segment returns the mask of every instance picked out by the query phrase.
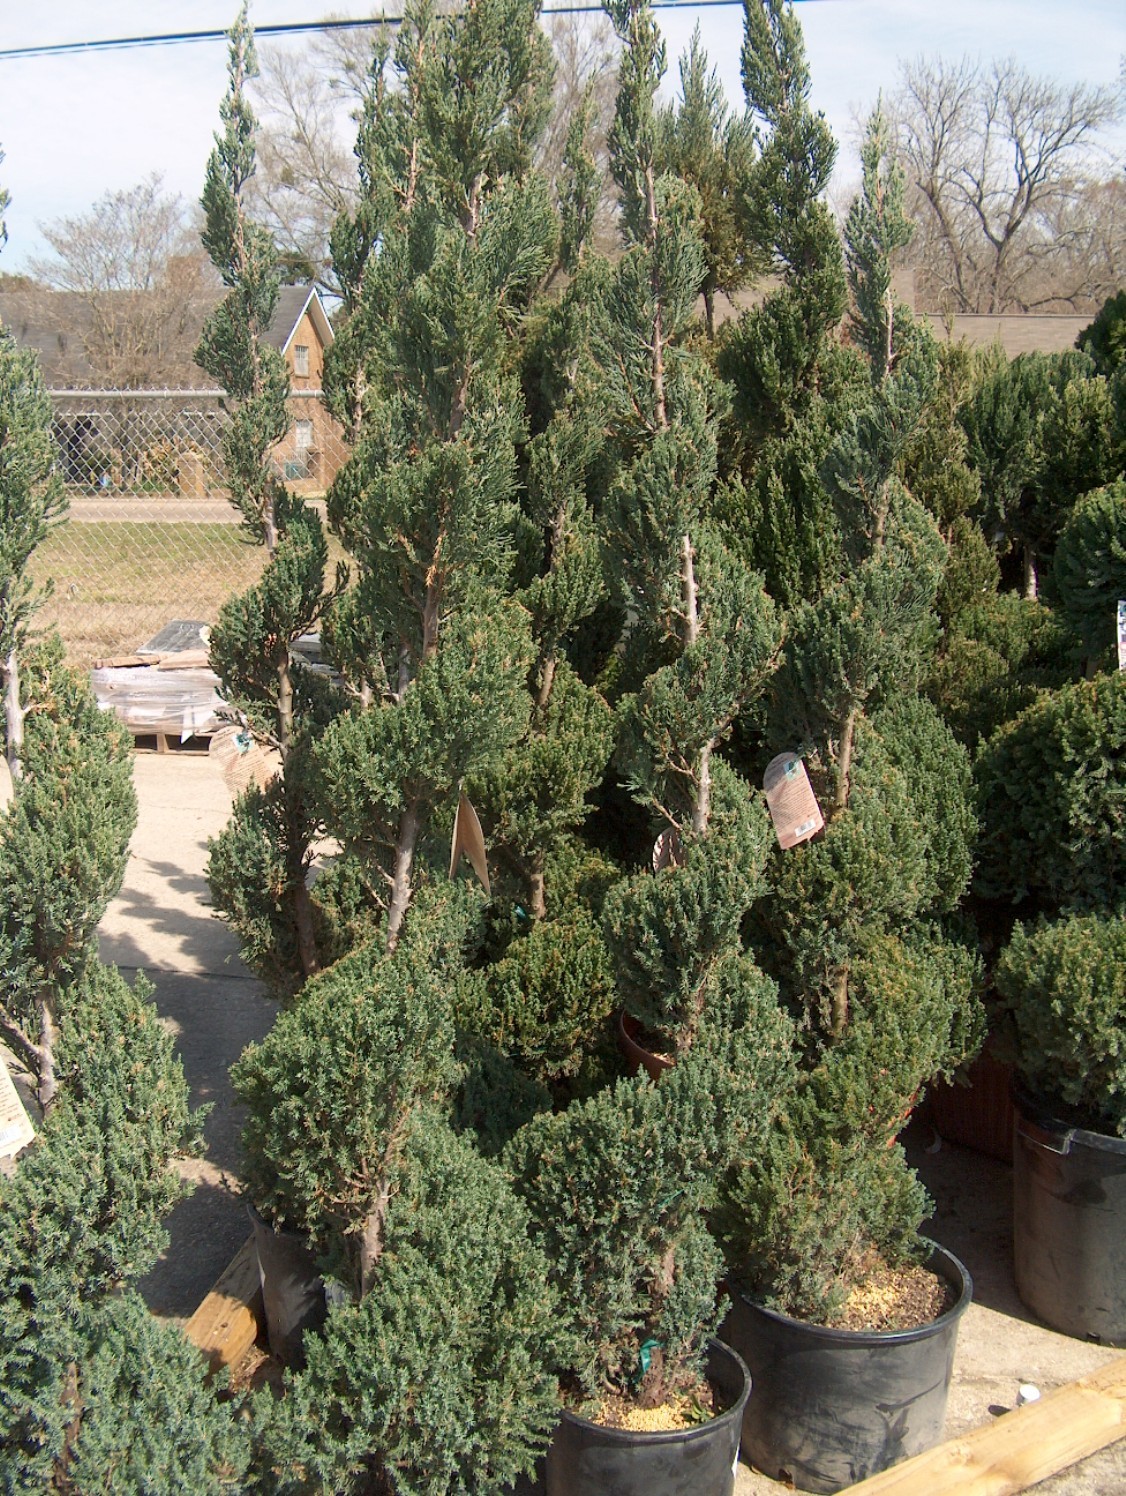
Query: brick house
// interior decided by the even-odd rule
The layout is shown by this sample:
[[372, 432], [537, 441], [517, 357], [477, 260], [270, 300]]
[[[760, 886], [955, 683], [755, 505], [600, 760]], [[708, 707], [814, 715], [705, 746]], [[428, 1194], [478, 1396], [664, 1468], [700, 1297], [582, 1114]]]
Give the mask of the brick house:
[[[222, 399], [193, 357], [205, 320], [222, 293], [197, 291], [178, 298], [161, 299], [161, 293], [120, 292], [91, 297], [81, 293], [22, 288], [0, 290], [0, 323], [24, 346], [34, 349], [56, 406], [56, 430], [68, 483], [75, 489], [101, 487], [112, 491], [160, 486], [190, 498], [216, 495], [222, 482], [219, 442], [223, 420]], [[276, 472], [296, 493], [322, 495], [347, 455], [343, 431], [319, 401], [326, 349], [333, 343], [333, 328], [315, 286], [284, 286], [265, 337], [286, 359], [291, 379], [291, 429], [271, 454]]]

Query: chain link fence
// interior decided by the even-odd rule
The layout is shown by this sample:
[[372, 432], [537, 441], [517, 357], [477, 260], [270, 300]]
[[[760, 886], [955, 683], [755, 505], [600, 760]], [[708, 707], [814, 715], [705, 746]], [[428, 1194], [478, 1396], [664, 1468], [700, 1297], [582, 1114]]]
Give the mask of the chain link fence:
[[[68, 521], [57, 526], [32, 559], [36, 580], [53, 582], [53, 594], [39, 615], [43, 624], [58, 626], [71, 664], [81, 668], [134, 652], [173, 620], [213, 623], [224, 600], [254, 583], [265, 564], [265, 550], [247, 541], [224, 486], [222, 435], [228, 419], [220, 392], [191, 390], [52, 392], [61, 468], [70, 504]], [[348, 453], [342, 432], [323, 407], [317, 390], [291, 394], [291, 428], [270, 456], [275, 472], [293, 492], [319, 502]]]

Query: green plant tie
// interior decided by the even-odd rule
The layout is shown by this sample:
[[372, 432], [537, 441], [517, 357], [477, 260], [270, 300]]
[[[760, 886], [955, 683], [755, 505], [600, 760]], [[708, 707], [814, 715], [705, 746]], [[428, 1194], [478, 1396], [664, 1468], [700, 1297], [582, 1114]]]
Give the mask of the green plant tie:
[[647, 1375], [650, 1369], [653, 1350], [660, 1348], [660, 1342], [654, 1339], [649, 1339], [640, 1346], [639, 1357], [639, 1363], [640, 1369], [638, 1378], [639, 1382]]

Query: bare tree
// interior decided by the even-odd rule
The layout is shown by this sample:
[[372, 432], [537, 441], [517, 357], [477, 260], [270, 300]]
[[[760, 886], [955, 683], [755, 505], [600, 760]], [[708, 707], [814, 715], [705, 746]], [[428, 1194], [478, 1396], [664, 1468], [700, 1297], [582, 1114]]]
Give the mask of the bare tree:
[[538, 165], [553, 184], [560, 179], [568, 127], [585, 99], [589, 99], [591, 126], [587, 143], [602, 178], [602, 188], [591, 234], [592, 245], [602, 252], [615, 252], [620, 246], [617, 218], [617, 193], [609, 173], [608, 135], [614, 116], [618, 87], [618, 43], [606, 17], [559, 13], [550, 17], [547, 33], [552, 46], [556, 67], [551, 115], [538, 152]]
[[68, 333], [82, 338], [93, 379], [105, 388], [129, 389], [163, 384], [189, 366], [201, 319], [200, 302], [217, 284], [200, 246], [195, 216], [179, 195], [165, 194], [161, 177], [155, 173], [133, 188], [104, 194], [87, 213], [39, 225], [55, 256], [30, 260], [31, 273], [49, 290], [72, 293], [80, 305], [67, 313]]
[[923, 58], [901, 65], [901, 85], [891, 103], [900, 151], [919, 228], [913, 253], [921, 304], [930, 308], [981, 314], [1099, 304], [1100, 288], [1085, 283], [1081, 246], [1084, 238], [1097, 239], [1088, 215], [1093, 193], [1107, 180], [1106, 157], [1099, 149], [1098, 133], [1121, 116], [1120, 90], [1034, 78], [1011, 60], [984, 64]]
[[313, 281], [332, 295], [337, 291], [328, 249], [329, 233], [340, 212], [354, 209], [357, 193], [357, 173], [353, 147], [356, 115], [368, 81], [368, 69], [380, 28], [373, 26], [319, 32], [300, 54], [279, 46], [261, 49], [261, 73], [252, 85], [259, 124], [257, 169], [248, 187], [248, 201], [254, 214], [271, 230], [291, 276]]

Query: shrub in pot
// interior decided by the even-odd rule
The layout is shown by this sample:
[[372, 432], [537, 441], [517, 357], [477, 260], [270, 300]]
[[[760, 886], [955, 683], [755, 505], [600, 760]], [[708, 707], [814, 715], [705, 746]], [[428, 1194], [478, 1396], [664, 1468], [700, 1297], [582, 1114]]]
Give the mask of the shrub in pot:
[[[930, 1077], [963, 1061], [981, 1041], [974, 942], [963, 937], [952, 919], [969, 877], [973, 829], [968, 758], [918, 689], [934, 639], [936, 599], [947, 551], [934, 520], [902, 481], [903, 463], [925, 417], [935, 378], [934, 346], [884, 294], [889, 251], [902, 240], [901, 185], [883, 166], [887, 141], [877, 112], [864, 147], [864, 191], [848, 220], [849, 272], [857, 307], [855, 338], [868, 355], [870, 382], [830, 448], [821, 476], [848, 565], [817, 594], [789, 611], [781, 663], [759, 724], [746, 724], [744, 749], [754, 744], [763, 764], [782, 748], [800, 749], [827, 820], [823, 834], [788, 851], [775, 850], [767, 870], [767, 889], [748, 922], [753, 944], [799, 1024], [804, 1046], [795, 1083], [762, 1150], [726, 1176], [715, 1216], [736, 1297], [726, 1332], [761, 1381], [744, 1417], [744, 1450], [758, 1466], [805, 1489], [835, 1491], [940, 1438], [957, 1317], [969, 1299], [965, 1271], [942, 1253], [922, 1276], [929, 1303], [888, 1332], [860, 1304], [873, 1278], [911, 1282], [933, 1251], [919, 1234], [930, 1204], [895, 1139]], [[813, 132], [799, 35], [774, 31], [778, 8], [766, 4], [755, 24], [760, 57]], [[773, 128], [769, 154], [805, 150], [769, 88], [751, 101]], [[887, 1380], [858, 1374], [860, 1365], [883, 1367]], [[798, 1351], [779, 1345], [781, 1333], [798, 1338]], [[809, 265], [791, 271], [798, 294]], [[954, 1282], [950, 1312], [942, 1278]], [[835, 251], [826, 240], [821, 247], [828, 267]]]
[[1017, 927], [996, 966], [997, 991], [1012, 1013], [1017, 1038], [1017, 1117], [1014, 1162], [1014, 1245], [1017, 1288], [1024, 1302], [1055, 1329], [1119, 1344], [1126, 1342], [1126, 1279], [1121, 1252], [1126, 1210], [1126, 918], [1106, 911]]
[[[653, 1451], [664, 1461], [662, 1491], [688, 1492], [701, 1467], [680, 1464], [669, 1451], [698, 1436], [676, 1431], [675, 1412], [698, 1401], [699, 1437], [716, 1441], [720, 1453], [703, 1462], [713, 1473], [700, 1492], [730, 1492], [745, 1386], [730, 1394], [731, 1372], [720, 1370], [721, 1401], [715, 1407], [700, 1378], [721, 1312], [715, 1290], [723, 1262], [705, 1224], [704, 1209], [712, 1198], [717, 1168], [734, 1156], [754, 1154], [792, 1074], [791, 1025], [778, 1008], [773, 984], [745, 958], [731, 957], [717, 966], [694, 1042], [657, 1086], [643, 1076], [624, 1079], [558, 1114], [537, 1116], [516, 1134], [504, 1154], [530, 1215], [533, 1238], [544, 1251], [567, 1339], [564, 1381], [567, 1409], [547, 1462], [549, 1492], [606, 1490], [611, 1470], [621, 1492], [654, 1489]], [[604, 1407], [606, 1398], [623, 1415], [635, 1409], [642, 1421], [599, 1432], [615, 1415]]]
[[283, 1490], [305, 1470], [332, 1491], [362, 1478], [384, 1478], [397, 1490], [455, 1490], [484, 1483], [503, 1485], [530, 1468], [555, 1422], [557, 1349], [554, 1305], [542, 1256], [528, 1241], [525, 1215], [498, 1164], [482, 1158], [450, 1125], [451, 1096], [457, 1079], [452, 1012], [471, 900], [455, 888], [442, 897], [422, 888], [393, 952], [373, 941], [309, 982], [266, 1039], [246, 1052], [234, 1070], [235, 1084], [250, 1110], [246, 1133], [248, 1186], [264, 1215], [306, 1233], [341, 1289], [320, 1333], [304, 1335], [305, 1370], [288, 1376], [281, 1404], [263, 1411], [258, 1460], [268, 1488]]

